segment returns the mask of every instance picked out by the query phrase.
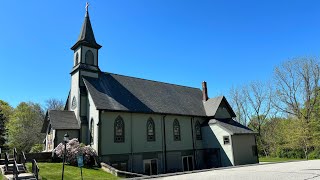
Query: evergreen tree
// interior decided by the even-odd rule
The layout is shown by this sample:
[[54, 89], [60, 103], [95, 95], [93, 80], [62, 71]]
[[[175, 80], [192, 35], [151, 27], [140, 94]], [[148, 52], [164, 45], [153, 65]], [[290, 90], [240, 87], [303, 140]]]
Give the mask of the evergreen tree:
[[3, 150], [7, 149], [6, 142], [6, 127], [5, 125], [7, 121], [7, 119], [3, 113], [1, 109], [0, 110], [0, 146], [1, 150]]

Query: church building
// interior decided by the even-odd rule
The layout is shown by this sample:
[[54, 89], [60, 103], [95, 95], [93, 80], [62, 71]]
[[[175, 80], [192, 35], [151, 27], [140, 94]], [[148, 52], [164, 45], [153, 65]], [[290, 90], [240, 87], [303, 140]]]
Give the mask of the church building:
[[45, 151], [51, 152], [63, 139], [63, 135], [67, 133], [73, 138], [78, 138], [80, 142], [91, 146], [96, 150], [100, 160], [120, 170], [150, 175], [226, 166], [258, 163], [257, 147], [254, 132], [248, 128], [235, 121], [236, 115], [224, 96], [208, 98], [206, 81], [202, 83], [202, 89], [138, 78], [101, 71], [99, 67], [99, 50], [102, 46], [96, 43], [87, 8], [84, 20], [78, 40], [71, 48], [74, 53], [71, 74], [71, 86], [64, 111], [51, 110], [47, 112], [43, 125], [42, 132], [46, 133], [45, 146]]

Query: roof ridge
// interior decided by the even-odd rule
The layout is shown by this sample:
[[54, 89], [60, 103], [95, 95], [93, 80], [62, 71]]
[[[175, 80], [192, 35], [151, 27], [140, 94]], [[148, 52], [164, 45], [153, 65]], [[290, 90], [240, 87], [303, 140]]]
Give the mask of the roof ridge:
[[223, 97], [226, 97], [223, 95], [219, 95], [221, 96], [216, 96], [208, 99], [207, 101], [210, 100], [219, 99], [220, 97], [222, 101]]
[[47, 111], [54, 111], [67, 112], [73, 112], [75, 111], [65, 110], [60, 110], [52, 109]]
[[187, 86], [181, 85], [170, 83], [159, 81], [147, 79], [136, 77], [125, 75], [113, 73], [107, 72], [102, 72], [105, 74], [111, 74], [121, 76], [132, 78], [143, 80], [154, 82], [159, 83], [171, 85], [183, 87], [188, 88], [201, 90], [200, 91], [202, 90], [199, 88]]

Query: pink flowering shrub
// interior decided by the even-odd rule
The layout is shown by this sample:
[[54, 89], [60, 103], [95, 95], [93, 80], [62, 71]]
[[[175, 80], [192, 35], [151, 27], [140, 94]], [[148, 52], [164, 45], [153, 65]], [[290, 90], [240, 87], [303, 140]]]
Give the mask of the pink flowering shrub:
[[[83, 154], [84, 165], [90, 166], [94, 165], [96, 156], [97, 158], [97, 154], [96, 152], [92, 147], [83, 145], [84, 144], [80, 144], [77, 138], [73, 138], [75, 139], [72, 139], [67, 143], [66, 150], [67, 151], [66, 156], [66, 162], [70, 163], [72, 165], [77, 165], [77, 156], [81, 154]], [[63, 159], [64, 153], [64, 147], [65, 149], [64, 143], [60, 143], [54, 150], [55, 154], [60, 158]]]

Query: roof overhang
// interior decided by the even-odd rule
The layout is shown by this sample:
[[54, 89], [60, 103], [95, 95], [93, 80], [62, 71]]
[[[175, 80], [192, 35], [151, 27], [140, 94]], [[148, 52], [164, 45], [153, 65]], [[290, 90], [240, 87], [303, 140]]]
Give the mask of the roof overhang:
[[228, 132], [231, 135], [254, 135], [259, 134], [253, 131], [249, 128], [237, 122], [232, 119], [219, 119], [221, 120], [215, 119], [210, 119], [208, 123], [209, 127], [211, 125], [216, 125]]

